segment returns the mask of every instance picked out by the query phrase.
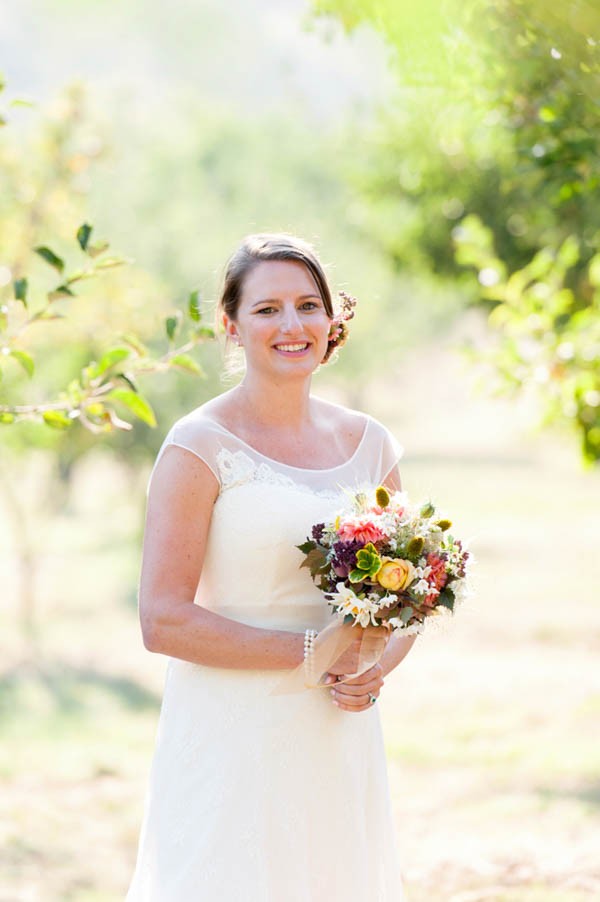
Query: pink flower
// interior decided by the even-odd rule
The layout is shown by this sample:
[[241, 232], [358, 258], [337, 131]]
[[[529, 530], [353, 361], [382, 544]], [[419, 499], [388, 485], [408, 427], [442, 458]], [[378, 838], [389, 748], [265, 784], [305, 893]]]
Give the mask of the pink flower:
[[426, 579], [430, 585], [435, 591], [427, 595], [425, 599], [425, 604], [432, 604], [439, 593], [446, 583], [447, 577], [445, 566], [445, 561], [433, 552], [427, 555], [427, 565], [431, 567], [431, 571]]
[[338, 536], [344, 541], [358, 541], [365, 544], [369, 542], [375, 543], [384, 539], [385, 535], [376, 524], [374, 524], [368, 515], [354, 517], [350, 520], [342, 521], [338, 530]]

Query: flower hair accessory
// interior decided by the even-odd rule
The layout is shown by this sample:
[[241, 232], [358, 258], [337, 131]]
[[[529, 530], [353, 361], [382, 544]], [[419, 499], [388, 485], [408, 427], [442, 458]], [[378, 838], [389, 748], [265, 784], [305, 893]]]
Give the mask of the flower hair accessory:
[[357, 303], [356, 298], [343, 291], [339, 291], [338, 296], [342, 300], [331, 322], [328, 338], [328, 348], [323, 362], [329, 360], [334, 351], [345, 343], [348, 337], [349, 332], [347, 324], [354, 316], [354, 309]]

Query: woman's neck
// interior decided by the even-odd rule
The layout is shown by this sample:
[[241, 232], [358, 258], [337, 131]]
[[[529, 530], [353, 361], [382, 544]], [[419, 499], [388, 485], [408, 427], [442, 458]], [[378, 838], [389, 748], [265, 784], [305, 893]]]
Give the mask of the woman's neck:
[[259, 427], [267, 428], [276, 426], [298, 431], [310, 423], [312, 416], [310, 392], [311, 379], [289, 380], [281, 384], [275, 383], [271, 380], [261, 380], [259, 376], [246, 374], [242, 382], [233, 391], [239, 413], [246, 422], [252, 421]]

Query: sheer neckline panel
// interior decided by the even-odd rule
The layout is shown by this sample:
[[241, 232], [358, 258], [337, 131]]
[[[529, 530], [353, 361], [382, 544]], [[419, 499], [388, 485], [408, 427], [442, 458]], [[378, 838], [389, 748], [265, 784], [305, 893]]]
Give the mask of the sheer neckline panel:
[[366, 420], [363, 431], [357, 446], [351, 456], [340, 464], [330, 467], [318, 468], [298, 467], [268, 456], [259, 451], [253, 446], [246, 442], [233, 432], [211, 417], [204, 414], [202, 416], [213, 425], [235, 439], [235, 440], [248, 449], [265, 460], [291, 470], [302, 472], [323, 473], [335, 471], [343, 468], [353, 463], [361, 450], [365, 442], [371, 419], [369, 415], [365, 414]]

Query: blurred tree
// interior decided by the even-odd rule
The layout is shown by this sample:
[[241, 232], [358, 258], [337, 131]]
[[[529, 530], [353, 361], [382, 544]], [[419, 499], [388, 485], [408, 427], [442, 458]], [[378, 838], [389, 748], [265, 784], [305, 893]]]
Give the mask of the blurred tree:
[[[132, 430], [127, 418], [134, 416], [150, 426], [157, 425], [152, 407], [139, 390], [138, 379], [145, 374], [175, 370], [202, 375], [201, 367], [189, 352], [199, 342], [214, 337], [213, 329], [204, 325], [197, 291], [190, 293], [185, 314], [172, 310], [164, 321], [166, 350], [156, 353], [149, 348], [160, 343], [147, 319], [143, 324], [130, 302], [140, 290], [148, 290], [151, 280], [146, 274], [130, 270], [127, 286], [113, 279], [107, 290], [113, 295], [110, 305], [98, 279], [126, 261], [106, 254], [109, 244], [92, 240], [92, 227], [84, 222], [72, 237], [68, 235], [82, 215], [86, 184], [82, 179], [100, 149], [99, 141], [90, 139], [80, 90], [74, 89], [58, 102], [52, 114], [31, 125], [28, 135], [18, 131], [0, 150], [0, 243], [3, 255], [0, 265], [0, 377], [0, 427], [3, 431], [4, 459], [0, 473], [21, 570], [20, 619], [24, 635], [33, 636], [36, 545], [18, 475], [36, 449], [49, 452], [54, 466], [43, 474], [46, 489], [39, 492], [49, 512], [58, 510], [65, 500], [72, 466], [102, 437], [116, 430]], [[83, 264], [70, 273], [65, 261], [73, 244]], [[4, 125], [16, 103], [11, 101], [2, 120]], [[115, 329], [124, 330], [115, 344]]]
[[[407, 0], [314, 0], [317, 14], [336, 16], [348, 30], [367, 22], [383, 33], [393, 49], [398, 82], [396, 99], [381, 115], [368, 152], [355, 172], [364, 198], [362, 217], [364, 232], [382, 248], [398, 269], [426, 269], [458, 281], [470, 300], [492, 311], [499, 305], [504, 309], [490, 319], [502, 338], [497, 376], [506, 391], [528, 387], [532, 370], [542, 398], [545, 423], [565, 422], [579, 431], [585, 462], [600, 460], [600, 347], [597, 336], [600, 227], [599, 185], [600, 10], [585, 0], [549, 7], [540, 0], [470, 0], [425, 0], [417, 13]], [[463, 265], [474, 266], [476, 279], [466, 275]]]

